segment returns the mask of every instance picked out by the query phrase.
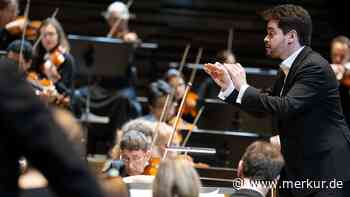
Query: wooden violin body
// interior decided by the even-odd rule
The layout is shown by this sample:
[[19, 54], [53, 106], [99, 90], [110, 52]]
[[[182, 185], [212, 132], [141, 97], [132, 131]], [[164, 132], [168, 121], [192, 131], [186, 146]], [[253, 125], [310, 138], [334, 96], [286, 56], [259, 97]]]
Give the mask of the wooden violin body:
[[34, 72], [30, 72], [28, 73], [27, 74], [27, 81], [33, 86], [36, 91], [36, 94], [48, 103], [54, 104], [61, 107], [68, 107], [69, 105], [69, 99], [68, 99], [63, 95], [58, 93], [57, 89], [55, 87], [54, 82], [46, 78], [40, 78], [38, 74]]
[[24, 16], [20, 16], [15, 20], [6, 25], [6, 28], [8, 32], [12, 35], [16, 35], [20, 36], [23, 32], [24, 24], [27, 23], [25, 34], [26, 39], [31, 40], [35, 40], [38, 36], [39, 32], [39, 28], [41, 27], [42, 22], [38, 20], [31, 21], [25, 17]]

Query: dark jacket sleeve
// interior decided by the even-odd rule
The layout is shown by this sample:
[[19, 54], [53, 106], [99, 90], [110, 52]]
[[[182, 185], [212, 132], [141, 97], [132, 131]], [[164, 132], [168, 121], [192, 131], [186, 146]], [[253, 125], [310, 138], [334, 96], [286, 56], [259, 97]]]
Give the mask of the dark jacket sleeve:
[[68, 95], [72, 92], [74, 91], [74, 87], [73, 83], [74, 83], [75, 70], [75, 66], [74, 59], [70, 54], [66, 53], [64, 54], [65, 60], [60, 67], [59, 72], [61, 76], [62, 77], [60, 81], [58, 81], [56, 85], [59, 92]]
[[249, 87], [243, 95], [241, 107], [244, 109], [248, 109], [259, 112], [265, 112], [269, 113], [274, 114], [282, 118], [289, 118], [298, 114], [300, 114], [314, 106], [322, 99], [322, 91], [326, 88], [327, 84], [326, 76], [323, 72], [321, 66], [313, 65], [307, 65], [302, 68], [298, 70], [293, 81], [293, 84], [286, 95], [281, 97], [277, 96], [270, 96], [265, 94], [261, 94], [257, 89], [253, 87]]
[[13, 41], [17, 39], [20, 39], [20, 36], [16, 36], [12, 35], [4, 28], [0, 28], [0, 50], [6, 50], [9, 44]]
[[0, 60], [0, 109], [2, 114], [1, 118], [2, 124], [7, 124], [9, 129], [1, 132], [11, 140], [16, 148], [21, 150], [23, 155], [28, 159], [31, 164], [42, 172], [48, 180], [51, 188], [60, 196], [68, 196], [101, 197], [102, 193], [95, 180], [90, 174], [86, 165], [83, 161], [79, 159], [78, 153], [74, 151], [72, 146], [68, 141], [63, 132], [55, 122], [48, 110], [33, 93], [25, 81], [12, 74], [17, 65], [8, 61]]

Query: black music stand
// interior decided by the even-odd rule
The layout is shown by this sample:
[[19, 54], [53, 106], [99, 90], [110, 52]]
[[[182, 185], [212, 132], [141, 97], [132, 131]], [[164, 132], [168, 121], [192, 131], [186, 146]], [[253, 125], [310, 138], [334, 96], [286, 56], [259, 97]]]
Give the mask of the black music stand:
[[127, 68], [133, 60], [133, 56], [134, 48], [133, 44], [124, 42], [119, 39], [101, 37], [81, 36], [77, 35], [68, 35], [68, 38], [71, 45], [71, 53], [75, 58], [77, 67], [76, 74], [82, 76], [86, 76], [93, 75], [91, 76], [114, 77], [119, 77], [124, 76]]
[[112, 124], [113, 120], [110, 120], [109, 113], [101, 111], [97, 112], [100, 108], [98, 107], [99, 103], [92, 102], [90, 94], [92, 78], [117, 79], [126, 78], [126, 73], [133, 60], [134, 52], [135, 47], [130, 43], [123, 42], [122, 40], [118, 39], [102, 37], [97, 37], [73, 35], [68, 35], [68, 39], [71, 46], [71, 54], [75, 57], [76, 71], [76, 76], [87, 83], [86, 93], [79, 96], [84, 100], [85, 106], [82, 111], [82, 114], [80, 118], [81, 122], [85, 123], [87, 127], [99, 127], [107, 129]]

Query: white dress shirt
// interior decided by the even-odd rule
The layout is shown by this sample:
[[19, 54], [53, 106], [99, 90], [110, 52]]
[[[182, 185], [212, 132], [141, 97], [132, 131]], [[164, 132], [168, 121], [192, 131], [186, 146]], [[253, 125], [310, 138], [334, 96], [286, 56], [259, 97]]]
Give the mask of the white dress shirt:
[[[293, 64], [296, 58], [301, 52], [304, 48], [304, 46], [303, 46], [294, 52], [286, 59], [280, 64], [280, 67], [284, 73], [286, 77], [285, 76], [285, 80], [287, 76], [289, 71], [289, 70]], [[224, 91], [220, 91], [219, 95], [217, 96], [221, 99], [224, 100], [233, 92], [235, 88], [233, 84], [233, 82], [232, 81], [228, 88]], [[246, 90], [249, 86], [250, 85], [246, 84], [242, 86], [236, 99], [236, 103], [242, 104], [241, 103], [242, 99], [244, 94]]]

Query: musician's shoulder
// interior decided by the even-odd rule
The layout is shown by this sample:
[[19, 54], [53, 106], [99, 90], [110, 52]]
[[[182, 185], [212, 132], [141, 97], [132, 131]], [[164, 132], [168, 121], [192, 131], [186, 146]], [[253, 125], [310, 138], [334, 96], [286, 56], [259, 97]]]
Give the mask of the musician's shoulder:
[[6, 58], [2, 58], [1, 60], [0, 58], [0, 72], [2, 75], [6, 75], [12, 73], [16, 73], [18, 70], [18, 64], [14, 61], [10, 59]]

